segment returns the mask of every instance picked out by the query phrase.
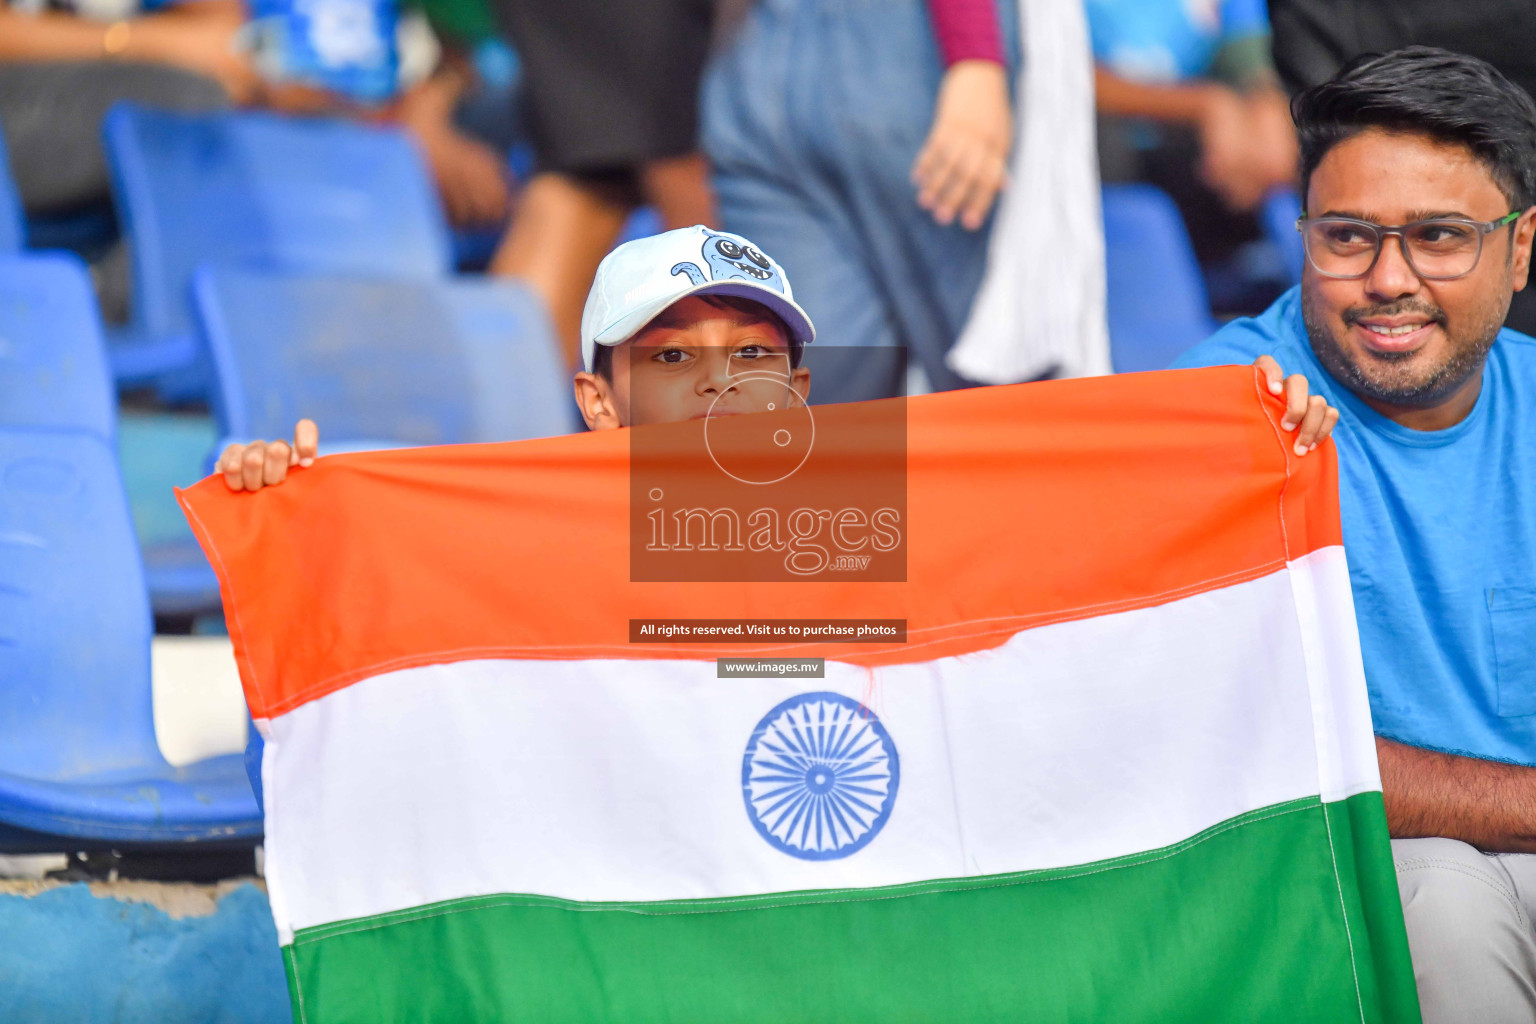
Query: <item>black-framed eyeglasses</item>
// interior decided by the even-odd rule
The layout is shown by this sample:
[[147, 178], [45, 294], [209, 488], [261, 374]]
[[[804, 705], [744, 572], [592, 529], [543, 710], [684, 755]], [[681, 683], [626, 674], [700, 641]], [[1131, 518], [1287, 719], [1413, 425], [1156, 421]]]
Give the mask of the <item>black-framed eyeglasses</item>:
[[1453, 217], [1424, 219], [1397, 226], [1385, 226], [1353, 218], [1333, 216], [1314, 218], [1298, 217], [1295, 227], [1302, 233], [1307, 260], [1320, 275], [1336, 279], [1361, 279], [1370, 273], [1379, 259], [1385, 237], [1398, 235], [1406, 261], [1417, 276], [1429, 280], [1451, 280], [1470, 274], [1477, 264], [1485, 235], [1516, 220], [1523, 211], [1513, 211], [1501, 219], [1485, 222]]

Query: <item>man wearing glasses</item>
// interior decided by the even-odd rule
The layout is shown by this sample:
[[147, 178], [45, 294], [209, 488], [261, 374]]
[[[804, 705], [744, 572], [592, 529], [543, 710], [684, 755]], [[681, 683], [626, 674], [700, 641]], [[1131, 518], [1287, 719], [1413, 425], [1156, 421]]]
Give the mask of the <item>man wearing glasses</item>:
[[1179, 361], [1183, 367], [1248, 362], [1266, 354], [1308, 378], [1314, 391], [1337, 408], [1341, 511], [1394, 856], [1425, 1022], [1536, 1021], [1536, 555], [1536, 340], [1502, 327], [1513, 293], [1527, 286], [1536, 221], [1536, 103], [1481, 60], [1419, 46], [1357, 59], [1332, 79], [1295, 97], [1306, 211], [1298, 222], [1308, 258], [1302, 282], [1258, 318], [1231, 323]]

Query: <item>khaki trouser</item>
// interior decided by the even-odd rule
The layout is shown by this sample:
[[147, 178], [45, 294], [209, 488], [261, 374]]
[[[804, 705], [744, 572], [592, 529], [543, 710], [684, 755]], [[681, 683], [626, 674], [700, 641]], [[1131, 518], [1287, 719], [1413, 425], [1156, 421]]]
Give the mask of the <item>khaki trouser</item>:
[[1393, 852], [1424, 1024], [1536, 1024], [1536, 854], [1485, 854], [1460, 841], [1443, 838], [1392, 840]]

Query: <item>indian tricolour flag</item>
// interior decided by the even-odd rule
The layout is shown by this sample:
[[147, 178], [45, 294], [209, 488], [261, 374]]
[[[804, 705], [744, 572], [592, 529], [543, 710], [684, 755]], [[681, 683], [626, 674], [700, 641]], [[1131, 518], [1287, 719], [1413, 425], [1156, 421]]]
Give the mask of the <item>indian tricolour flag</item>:
[[[1234, 368], [1041, 384], [931, 396], [909, 402], [905, 582], [631, 583], [628, 430], [505, 444], [328, 457], [254, 498], [205, 480], [181, 499], [219, 575], [246, 694], [265, 737], [266, 873], [299, 1021], [505, 1021], [561, 1022], [1414, 1021], [1419, 1015], [1390, 854], [1340, 527], [1332, 446], [1297, 459], [1253, 370]], [[906, 619], [903, 643], [629, 643], [633, 619]], [[825, 657], [825, 678], [718, 678], [717, 657]], [[853, 406], [816, 409], [818, 425], [859, 411]]]

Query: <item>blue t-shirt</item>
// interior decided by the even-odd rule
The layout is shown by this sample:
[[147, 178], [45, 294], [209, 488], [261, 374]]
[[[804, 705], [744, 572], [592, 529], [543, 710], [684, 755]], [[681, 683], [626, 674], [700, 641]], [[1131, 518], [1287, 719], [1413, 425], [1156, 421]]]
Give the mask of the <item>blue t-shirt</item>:
[[1085, 8], [1095, 60], [1125, 78], [1141, 82], [1169, 83], [1206, 75], [1221, 44], [1237, 39], [1270, 33], [1264, 0], [1087, 0]]
[[1338, 450], [1342, 525], [1375, 731], [1391, 740], [1443, 751], [1536, 766], [1536, 340], [1505, 328], [1490, 351], [1477, 404], [1464, 421], [1440, 432], [1407, 429], [1376, 413], [1324, 371], [1311, 349], [1302, 319], [1299, 288], [1292, 288], [1259, 317], [1234, 321], [1177, 360], [1176, 368], [1248, 363], [1270, 353], [1287, 375], [1298, 372], [1341, 413], [1334, 435]]

